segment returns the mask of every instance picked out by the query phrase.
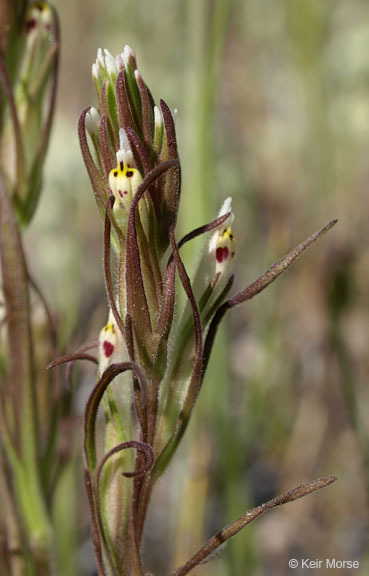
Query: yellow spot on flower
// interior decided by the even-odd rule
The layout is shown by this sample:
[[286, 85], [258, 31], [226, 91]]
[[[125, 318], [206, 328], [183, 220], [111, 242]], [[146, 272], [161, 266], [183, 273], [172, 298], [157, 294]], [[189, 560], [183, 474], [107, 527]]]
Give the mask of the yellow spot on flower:
[[34, 5], [41, 11], [45, 10], [50, 8], [49, 7], [47, 3], [45, 2], [38, 2]]
[[101, 331], [99, 340], [100, 346], [100, 364], [103, 364], [105, 369], [108, 360], [112, 355], [116, 347], [117, 341], [115, 326], [109, 321]]
[[103, 329], [103, 332], [107, 333], [115, 334], [115, 328], [113, 324], [112, 323], [108, 323]]

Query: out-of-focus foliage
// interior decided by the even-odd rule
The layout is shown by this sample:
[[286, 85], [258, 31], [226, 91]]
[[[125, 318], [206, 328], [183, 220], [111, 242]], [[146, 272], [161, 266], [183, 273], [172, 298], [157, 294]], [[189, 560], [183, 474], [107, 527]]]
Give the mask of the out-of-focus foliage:
[[[230, 353], [229, 366], [219, 366], [207, 380], [185, 445], [156, 492], [147, 529], [147, 562], [153, 573], [160, 574], [184, 560], [207, 536], [248, 508], [302, 481], [335, 472], [341, 480], [330, 489], [263, 518], [231, 542], [218, 560], [197, 570], [198, 575], [224, 576], [242, 574], [285, 575], [289, 557], [336, 558], [360, 560], [360, 575], [368, 570], [367, 528], [369, 476], [368, 307], [369, 261], [367, 214], [369, 182], [368, 162], [369, 130], [369, 6], [360, 0], [230, 0], [230, 12], [224, 16], [224, 49], [219, 54], [215, 113], [200, 131], [197, 114], [199, 99], [206, 103], [204, 76], [211, 47], [208, 12], [214, 2], [191, 0], [110, 0], [106, 2], [65, 0], [56, 2], [64, 32], [58, 116], [47, 167], [43, 203], [27, 236], [33, 270], [44, 279], [62, 312], [65, 340], [80, 326], [80, 332], [94, 334], [105, 318], [106, 308], [102, 283], [102, 231], [78, 148], [76, 126], [80, 110], [93, 100], [88, 63], [94, 60], [98, 45], [118, 53], [127, 42], [135, 48], [144, 75], [154, 94], [166, 94], [169, 106], [178, 108], [177, 128], [184, 179], [181, 215], [184, 232], [209, 220], [222, 197], [232, 195], [237, 216], [234, 226], [238, 241], [237, 274], [241, 288], [286, 251], [332, 217], [339, 217], [338, 227], [266, 293], [229, 318], [228, 333], [220, 336], [219, 357], [226, 347]], [[206, 173], [201, 176], [196, 161], [198, 150], [208, 144], [208, 133], [214, 134], [206, 163]], [[190, 136], [196, 133], [199, 140], [194, 150]], [[204, 203], [200, 199], [204, 186], [209, 192]]]

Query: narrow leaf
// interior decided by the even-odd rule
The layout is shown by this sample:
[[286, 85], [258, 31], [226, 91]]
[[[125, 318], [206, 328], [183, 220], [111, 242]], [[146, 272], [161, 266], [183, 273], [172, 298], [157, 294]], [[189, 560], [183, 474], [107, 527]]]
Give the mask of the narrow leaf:
[[59, 366], [63, 365], [67, 363], [74, 362], [78, 360], [84, 360], [89, 361], [93, 363], [98, 364], [98, 359], [94, 356], [90, 354], [81, 352], [77, 353], [72, 353], [56, 359], [48, 364], [47, 369], [52, 369]]
[[100, 145], [102, 164], [106, 180], [108, 180], [110, 172], [114, 167], [114, 156], [112, 151], [112, 147], [109, 140], [108, 127], [108, 117], [104, 113], [101, 119], [99, 133], [100, 131]]
[[262, 291], [273, 282], [292, 265], [295, 260], [309, 247], [326, 233], [337, 223], [337, 219], [333, 219], [327, 224], [295, 248], [280, 260], [274, 264], [255, 281], [244, 290], [233, 297], [229, 300], [229, 307], [233, 308], [235, 306], [249, 300]]
[[[162, 337], [167, 334], [171, 327], [174, 310], [175, 294], [175, 264], [173, 258], [173, 254], [171, 254], [167, 266], [164, 282], [163, 294], [158, 321], [155, 331], [155, 333]], [[200, 226], [183, 237], [178, 244], [178, 248], [180, 248], [189, 241], [196, 237], [214, 229], [221, 225], [229, 217], [230, 213], [228, 213], [207, 224]]]
[[174, 572], [172, 576], [184, 576], [190, 572], [200, 564], [204, 563], [204, 561], [228, 540], [238, 533], [242, 529], [267, 511], [306, 496], [311, 493], [326, 487], [338, 479], [334, 476], [327, 477], [315, 480], [306, 484], [301, 485], [249, 511], [238, 519], [221, 530], [214, 536], [185, 564]]
[[82, 154], [90, 179], [97, 203], [101, 211], [105, 207], [109, 194], [107, 186], [96, 166], [94, 162], [89, 148], [86, 134], [85, 121], [86, 115], [89, 111], [91, 107], [87, 107], [82, 113], [79, 120], [78, 132]]
[[171, 160], [160, 164], [151, 170], [144, 179], [136, 192], [131, 205], [128, 221], [126, 243], [126, 252], [127, 250], [126, 262], [127, 308], [137, 332], [141, 344], [150, 351], [152, 330], [147, 300], [146, 298], [142, 274], [139, 248], [137, 239], [136, 218], [136, 211], [139, 202], [143, 195], [156, 180], [169, 169], [178, 164], [177, 160]]
[[119, 73], [116, 82], [116, 98], [118, 111], [118, 115], [119, 127], [125, 129], [126, 131], [130, 128], [134, 129], [134, 122], [132, 116], [127, 92], [125, 72], [123, 68]]
[[154, 468], [153, 475], [157, 477], [162, 473], [171, 459], [175, 451], [187, 428], [191, 414], [197, 399], [199, 390], [201, 383], [203, 347], [202, 344], [202, 331], [200, 315], [192, 290], [190, 281], [182, 261], [180, 257], [178, 247], [174, 235], [174, 228], [172, 224], [169, 229], [169, 237], [175, 263], [184, 289], [191, 305], [194, 320], [195, 338], [195, 358], [190, 381], [186, 395], [173, 433], [160, 455]]
[[251, 299], [256, 295], [262, 291], [273, 282], [290, 267], [297, 258], [309, 247], [317, 240], [323, 236], [327, 232], [337, 223], [337, 219], [333, 219], [327, 224], [295, 248], [285, 256], [265, 271], [257, 280], [252, 283], [245, 289], [227, 301], [219, 307], [212, 320], [205, 342], [203, 367], [202, 372], [204, 376], [208, 363], [218, 327], [227, 310], [228, 310], [246, 301]]
[[132, 448], [144, 454], [145, 458], [145, 463], [140, 469], [136, 469], [132, 472], [123, 471], [122, 475], [127, 478], [135, 478], [144, 475], [152, 468], [154, 461], [154, 453], [151, 447], [147, 444], [142, 442], [131, 440], [119, 444], [112, 448], [104, 455], [99, 464], [96, 471], [96, 481], [97, 489], [100, 485], [101, 474], [105, 465], [110, 458], [123, 450]]
[[132, 128], [128, 127], [126, 131], [133, 149], [133, 152], [140, 162], [143, 170], [144, 175], [147, 175], [151, 169], [151, 166], [149, 157], [145, 147], [140, 138]]
[[[162, 231], [163, 235], [163, 249], [166, 248], [167, 238], [166, 222], [172, 222], [175, 226], [178, 209], [181, 185], [181, 175], [180, 166], [178, 162], [178, 166], [167, 174], [165, 179], [164, 190], [162, 197], [162, 216], [165, 227]], [[168, 150], [168, 159], [178, 159], [178, 155], [175, 130], [174, 121], [168, 106], [162, 99], [160, 105], [164, 122], [164, 127], [167, 138]]]
[[143, 138], [148, 151], [151, 147], [152, 136], [153, 116], [153, 109], [151, 104], [148, 90], [146, 85], [139, 71], [135, 70], [135, 77], [136, 81], [140, 94], [141, 102], [142, 122], [142, 126]]
[[94, 551], [97, 564], [98, 576], [106, 576], [106, 571], [105, 573], [103, 558], [100, 540], [99, 523], [96, 510], [94, 496], [92, 479], [89, 471], [85, 469], [85, 484], [86, 490], [90, 513], [91, 523], [91, 534]]

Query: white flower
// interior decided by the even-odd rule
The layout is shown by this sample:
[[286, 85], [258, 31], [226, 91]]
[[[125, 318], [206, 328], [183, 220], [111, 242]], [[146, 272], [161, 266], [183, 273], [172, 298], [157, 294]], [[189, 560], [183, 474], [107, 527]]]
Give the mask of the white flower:
[[231, 227], [234, 220], [234, 215], [232, 211], [232, 198], [228, 197], [224, 202], [219, 212], [218, 217], [220, 217], [228, 213], [230, 213], [228, 218], [219, 226], [215, 230], [209, 242], [209, 254], [216, 262], [216, 273], [223, 272], [229, 268], [229, 265], [235, 254], [236, 242]]
[[109, 186], [111, 191], [115, 198], [113, 209], [113, 213], [117, 224], [123, 233], [125, 233], [130, 207], [134, 196], [138, 188], [142, 182], [142, 178], [141, 174], [137, 168], [135, 168], [133, 155], [125, 129], [120, 129], [119, 133], [120, 139], [120, 148], [116, 154], [117, 160], [117, 167], [111, 170], [109, 176]]
[[125, 351], [125, 345], [122, 336], [111, 311], [110, 313], [108, 321], [101, 331], [99, 338], [99, 373], [102, 374], [106, 369], [110, 365], [121, 361]]

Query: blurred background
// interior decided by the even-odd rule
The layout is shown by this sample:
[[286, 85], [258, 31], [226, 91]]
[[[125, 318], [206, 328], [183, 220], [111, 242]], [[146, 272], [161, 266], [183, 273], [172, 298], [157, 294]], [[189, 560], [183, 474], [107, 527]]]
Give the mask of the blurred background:
[[[79, 149], [76, 124], [83, 107], [97, 104], [90, 72], [98, 46], [117, 54], [128, 43], [136, 50], [139, 67], [157, 102], [161, 97], [178, 110], [177, 129], [184, 179], [178, 236], [215, 217], [224, 198], [231, 195], [236, 216], [233, 228], [237, 239], [236, 288], [242, 289], [276, 260], [334, 216], [340, 223], [267, 291], [229, 315], [225, 329], [219, 334], [210, 369], [191, 425], [180, 452], [155, 492], [146, 529], [146, 570], [161, 576], [185, 561], [212, 534], [247, 510], [294, 486], [321, 476], [337, 473], [339, 481], [326, 490], [267, 514], [235, 537], [216, 560], [197, 569], [198, 576], [285, 576], [290, 558], [359, 560], [358, 575], [369, 573], [368, 512], [369, 469], [368, 306], [369, 282], [369, 5], [361, 0], [105, 0], [55, 0], [62, 27], [62, 62], [56, 122], [47, 161], [44, 194], [26, 240], [33, 274], [39, 278], [58, 317], [61, 344], [68, 350], [97, 335], [107, 316], [102, 267], [102, 227]], [[78, 557], [69, 557], [65, 575], [94, 575], [84, 504], [67, 497], [56, 514], [64, 515], [70, 538], [81, 542]], [[62, 490], [80, 482], [82, 465], [78, 427], [74, 431], [75, 467], [68, 471]], [[78, 373], [82, 384], [76, 393], [76, 415], [81, 409], [95, 376], [89, 369]], [[188, 265], [196, 258], [196, 243], [185, 254]]]

